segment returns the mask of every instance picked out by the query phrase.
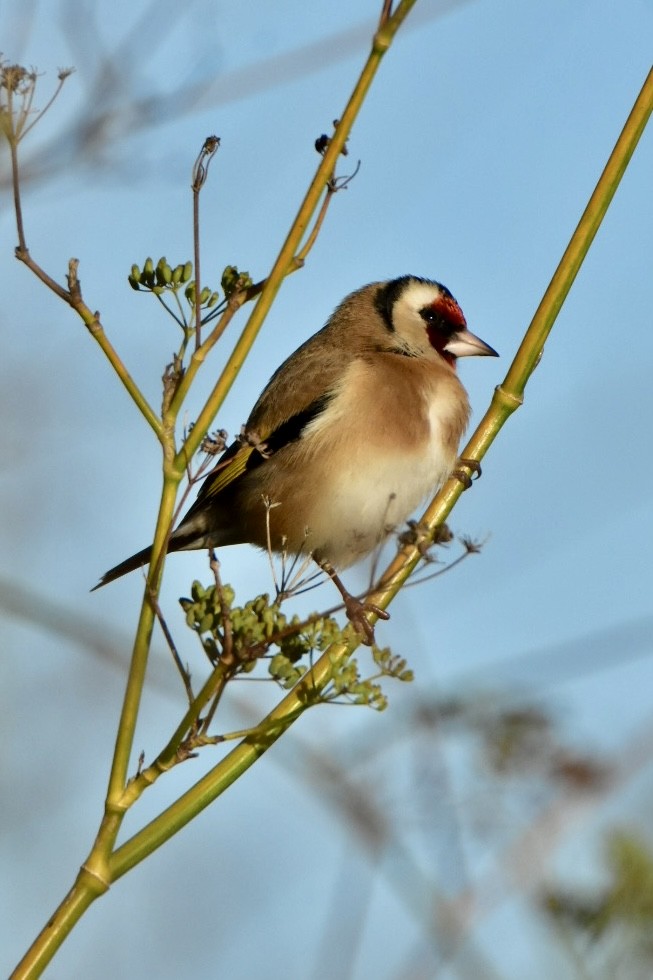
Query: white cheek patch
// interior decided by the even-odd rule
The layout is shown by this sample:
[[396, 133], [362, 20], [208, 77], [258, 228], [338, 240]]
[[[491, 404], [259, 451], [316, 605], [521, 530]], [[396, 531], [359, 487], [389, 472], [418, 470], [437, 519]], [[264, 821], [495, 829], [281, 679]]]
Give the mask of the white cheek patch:
[[393, 310], [393, 318], [397, 330], [401, 333], [401, 323], [420, 324], [423, 328], [423, 321], [419, 313], [421, 309], [431, 305], [441, 297], [442, 293], [434, 283], [428, 283], [412, 282], [404, 291], [394, 305]]

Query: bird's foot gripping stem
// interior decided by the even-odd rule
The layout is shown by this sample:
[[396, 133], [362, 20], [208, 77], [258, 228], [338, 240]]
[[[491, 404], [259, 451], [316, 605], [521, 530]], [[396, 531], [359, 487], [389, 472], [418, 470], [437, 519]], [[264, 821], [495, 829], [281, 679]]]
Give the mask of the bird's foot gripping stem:
[[[474, 479], [479, 479], [482, 474], [481, 464], [476, 460], [471, 458], [459, 457], [458, 462], [458, 467], [452, 472], [452, 476], [460, 481], [463, 485], [464, 491], [470, 488]], [[467, 467], [474, 474], [470, 477], [468, 473], [459, 466]]]
[[387, 620], [391, 617], [387, 611], [372, 603], [363, 601], [352, 595], [346, 588], [329, 562], [316, 559], [317, 563], [331, 578], [342, 597], [347, 617], [360, 637], [363, 644], [371, 647], [375, 641], [374, 626], [369, 622], [368, 615], [370, 613], [383, 620]]

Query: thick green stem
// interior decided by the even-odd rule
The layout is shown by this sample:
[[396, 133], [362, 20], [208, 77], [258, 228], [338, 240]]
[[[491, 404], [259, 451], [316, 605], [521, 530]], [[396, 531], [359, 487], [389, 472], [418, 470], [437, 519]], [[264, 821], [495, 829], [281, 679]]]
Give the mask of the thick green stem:
[[10, 976], [10, 980], [35, 980], [42, 975], [43, 971], [79, 920], [96, 898], [103, 894], [108, 889], [82, 867], [74, 885], [43, 930]]
[[164, 552], [175, 506], [178, 480], [169, 478], [164, 480], [164, 484], [151, 561], [134, 644], [121, 715], [110, 778], [107, 799], [108, 804], [117, 805], [121, 799], [126, 783], [135, 729], [145, 676], [155, 615], [154, 608], [148, 597], [151, 591], [158, 594], [162, 570], [158, 558]]
[[[218, 797], [258, 759], [287, 729], [305, 710], [308, 702], [298, 696], [299, 687], [289, 694], [247, 738], [173, 804], [124, 844], [116, 850], [110, 859], [110, 869], [112, 880], [119, 878], [169, 839]], [[306, 691], [326, 683], [330, 675], [331, 665], [323, 657], [312, 674]], [[355, 639], [351, 648], [344, 645], [341, 649], [341, 656], [359, 642]]]
[[612, 200], [653, 109], [653, 69], [651, 69], [590, 199], [531, 322], [503, 384], [504, 390], [520, 396], [539, 359], [547, 338]]

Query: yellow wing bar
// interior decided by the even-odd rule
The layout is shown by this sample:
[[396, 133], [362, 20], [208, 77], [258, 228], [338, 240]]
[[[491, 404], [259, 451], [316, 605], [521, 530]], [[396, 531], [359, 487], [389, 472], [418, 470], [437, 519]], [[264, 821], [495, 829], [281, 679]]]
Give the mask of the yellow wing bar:
[[206, 477], [198, 495], [198, 500], [216, 496], [236, 479], [244, 473], [249, 459], [255, 448], [251, 445], [235, 443], [219, 461], [212, 472]]

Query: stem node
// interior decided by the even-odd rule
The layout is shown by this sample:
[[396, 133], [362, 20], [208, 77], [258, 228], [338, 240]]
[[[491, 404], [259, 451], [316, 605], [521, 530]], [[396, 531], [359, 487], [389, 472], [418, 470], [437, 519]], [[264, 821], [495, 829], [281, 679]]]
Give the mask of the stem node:
[[516, 394], [508, 390], [501, 385], [497, 385], [495, 389], [494, 398], [495, 402], [507, 411], [511, 413], [523, 405], [524, 399], [523, 395]]

